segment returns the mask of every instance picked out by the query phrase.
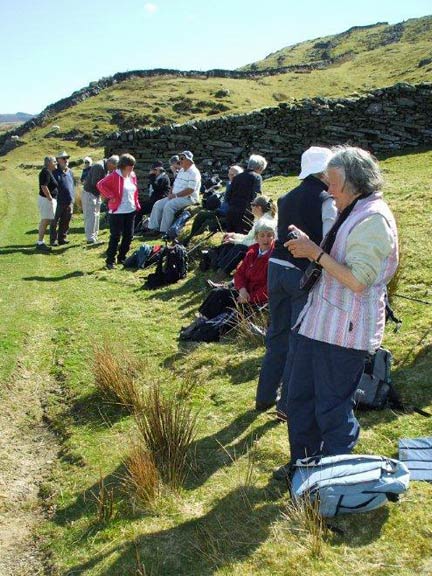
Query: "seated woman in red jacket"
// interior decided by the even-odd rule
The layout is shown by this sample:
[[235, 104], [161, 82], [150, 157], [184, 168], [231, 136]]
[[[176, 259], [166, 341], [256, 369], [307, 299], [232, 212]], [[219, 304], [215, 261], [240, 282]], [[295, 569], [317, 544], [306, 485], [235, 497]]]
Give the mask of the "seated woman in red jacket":
[[265, 221], [256, 226], [255, 233], [256, 243], [251, 246], [235, 272], [232, 287], [213, 288], [199, 308], [199, 317], [189, 326], [181, 331], [180, 335], [181, 339], [192, 339], [193, 330], [201, 324], [216, 317], [230, 309], [234, 309], [239, 306], [260, 306], [268, 302], [267, 283], [267, 274], [269, 258], [274, 246], [275, 232], [274, 228]]
[[135, 158], [129, 154], [123, 154], [120, 158], [117, 169], [110, 173], [95, 185], [102, 196], [108, 199], [110, 234], [109, 244], [106, 255], [106, 265], [109, 270], [115, 268], [115, 261], [118, 245], [121, 239], [117, 262], [121, 264], [125, 261], [133, 237], [135, 216], [140, 207], [138, 196], [138, 185], [136, 176], [133, 170], [136, 163]]

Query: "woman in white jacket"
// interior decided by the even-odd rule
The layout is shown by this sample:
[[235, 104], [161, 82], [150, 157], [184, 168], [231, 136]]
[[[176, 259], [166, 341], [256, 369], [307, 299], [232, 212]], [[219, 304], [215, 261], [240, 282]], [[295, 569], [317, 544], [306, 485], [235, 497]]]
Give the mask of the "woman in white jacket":
[[277, 228], [277, 204], [267, 197], [262, 195], [255, 198], [251, 204], [251, 210], [254, 217], [254, 222], [252, 227], [248, 234], [243, 234], [232, 232], [224, 234], [221, 246], [217, 248], [217, 256], [213, 261], [213, 265], [218, 271], [220, 275], [228, 275], [235, 269], [246, 253], [248, 249], [255, 241], [256, 227], [264, 223], [271, 226], [276, 230]]

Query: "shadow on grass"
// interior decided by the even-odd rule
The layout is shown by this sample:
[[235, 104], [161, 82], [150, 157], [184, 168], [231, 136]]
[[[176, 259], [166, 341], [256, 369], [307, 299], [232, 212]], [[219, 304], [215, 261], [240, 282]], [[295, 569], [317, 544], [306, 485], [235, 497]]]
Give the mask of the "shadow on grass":
[[71, 404], [68, 412], [73, 419], [75, 425], [81, 425], [86, 426], [90, 424], [98, 426], [109, 427], [123, 418], [128, 417], [129, 413], [125, 407], [106, 398], [97, 390], [75, 399]]
[[[83, 517], [93, 517], [96, 522], [97, 515], [97, 505], [95, 497], [99, 492], [99, 480], [85, 490], [83, 490], [71, 504], [63, 508], [58, 508], [53, 517], [53, 521], [60, 526], [67, 526], [71, 523]], [[104, 487], [108, 490], [113, 490], [114, 502], [121, 502], [124, 495], [122, 484], [122, 479], [125, 475], [125, 469], [123, 465], [119, 465], [112, 473], [103, 477], [103, 481]], [[132, 519], [132, 512], [129, 507], [123, 506], [121, 512], [122, 519]], [[103, 530], [103, 526], [95, 523], [92, 528], [95, 531]]]
[[70, 569], [69, 574], [84, 573], [95, 567], [114, 552], [117, 558], [109, 566], [98, 573], [102, 576], [116, 576], [137, 573], [137, 557], [143, 574], [158, 574], [166, 576], [210, 576], [224, 567], [228, 568], [248, 558], [269, 537], [272, 523], [277, 519], [280, 513], [280, 506], [274, 501], [280, 498], [280, 490], [273, 481], [264, 487], [240, 486], [224, 497], [204, 516], [187, 521], [176, 527], [141, 536], [126, 544], [112, 548], [84, 563], [77, 565]]
[[91, 275], [93, 272], [86, 273], [79, 271], [75, 271], [63, 275], [54, 277], [36, 276], [23, 277], [23, 280], [27, 281], [50, 282], [56, 282], [66, 280], [73, 278], [78, 278], [87, 275]]
[[[115, 555], [112, 563], [97, 572], [102, 576], [120, 576], [137, 573], [170, 576], [211, 576], [217, 573], [237, 573], [235, 565], [248, 559], [271, 535], [271, 528], [274, 522], [280, 518], [281, 509], [280, 500], [282, 495], [280, 486], [274, 481], [269, 481], [265, 487], [240, 486], [218, 501], [214, 507], [203, 516], [189, 520], [175, 527], [140, 536], [134, 540], [111, 548], [83, 563], [74, 566], [68, 573], [73, 574], [86, 573], [97, 566], [111, 555]], [[388, 506], [365, 515], [348, 516], [331, 523], [343, 531], [342, 535], [327, 537], [332, 546], [341, 546], [354, 548], [367, 546], [377, 540], [388, 517]], [[308, 555], [307, 549], [303, 554]]]
[[269, 430], [278, 424], [275, 420], [267, 422], [252, 430], [243, 438], [240, 441], [233, 443], [255, 420], [260, 415], [253, 410], [249, 410], [236, 418], [228, 425], [215, 433], [200, 439], [194, 442], [191, 447], [191, 452], [194, 456], [194, 466], [185, 483], [185, 488], [189, 490], [195, 489], [203, 484], [216, 472], [221, 468], [229, 467], [240, 457], [246, 454], [252, 445], [254, 441], [260, 438]]

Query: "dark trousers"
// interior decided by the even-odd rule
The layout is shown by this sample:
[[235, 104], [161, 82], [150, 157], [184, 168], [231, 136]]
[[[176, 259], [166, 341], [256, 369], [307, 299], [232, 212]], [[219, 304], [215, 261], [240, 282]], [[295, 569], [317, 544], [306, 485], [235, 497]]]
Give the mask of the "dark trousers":
[[211, 290], [202, 304], [199, 309], [200, 313], [210, 319], [214, 318], [229, 308], [234, 308], [236, 300], [238, 296], [238, 291], [234, 289], [224, 288], [216, 288]]
[[247, 234], [247, 233], [252, 227], [254, 219], [252, 214], [249, 209], [243, 208], [234, 207], [230, 207], [227, 212], [226, 217], [226, 230], [229, 232], [234, 232], [243, 234]]
[[118, 256], [118, 260], [123, 262], [130, 247], [134, 232], [134, 228], [135, 212], [132, 212], [124, 214], [109, 214], [110, 235], [108, 247], [106, 255], [106, 260], [107, 264], [114, 264], [118, 246], [121, 238], [121, 241]]
[[[292, 344], [296, 336], [291, 329], [295, 322], [307, 299], [307, 294], [299, 289], [299, 282], [303, 272], [295, 268], [288, 268], [270, 261], [268, 271], [268, 287], [270, 322], [266, 337], [266, 352], [262, 363], [256, 396], [257, 403], [270, 404], [275, 402], [279, 388], [284, 380], [284, 372], [287, 371], [287, 375], [293, 360], [293, 353]], [[277, 408], [285, 413], [286, 393], [285, 386], [282, 385], [281, 393]]]
[[291, 459], [294, 463], [296, 459], [319, 454], [327, 456], [350, 453], [357, 442], [359, 434], [359, 425], [353, 413], [353, 395], [363, 372], [366, 352], [342, 347], [314, 340], [298, 335], [287, 390], [287, 410]]
[[228, 244], [223, 244], [217, 248], [217, 257], [215, 261], [215, 268], [223, 270], [227, 274], [229, 274], [236, 269], [237, 265], [241, 262], [249, 248], [249, 247], [242, 244], [236, 244], [226, 243]]
[[72, 217], [73, 211], [73, 203], [63, 204], [65, 203], [57, 203], [57, 205], [54, 219], [50, 226], [50, 243], [54, 243], [57, 239], [60, 244], [66, 240], [67, 234], [69, 230], [69, 225]]

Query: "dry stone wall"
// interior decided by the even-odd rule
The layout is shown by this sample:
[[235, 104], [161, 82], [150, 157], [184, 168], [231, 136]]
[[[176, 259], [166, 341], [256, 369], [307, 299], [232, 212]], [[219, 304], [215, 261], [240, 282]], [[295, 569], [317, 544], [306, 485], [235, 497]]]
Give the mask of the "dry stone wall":
[[206, 171], [225, 175], [229, 166], [234, 163], [244, 164], [251, 152], [264, 155], [269, 161], [267, 176], [298, 170], [300, 154], [311, 145], [330, 146], [347, 143], [365, 148], [379, 156], [405, 149], [432, 146], [432, 82], [414, 85], [399, 84], [361, 96], [336, 99], [316, 98], [303, 100], [292, 104], [282, 103], [275, 107], [262, 109], [251, 113], [164, 127], [152, 130], [138, 129], [114, 133], [107, 138], [105, 152], [107, 156], [114, 153], [131, 152], [137, 159], [137, 174], [142, 177], [147, 174], [151, 164], [156, 158], [165, 161], [173, 154], [184, 149], [192, 150], [199, 168]]

